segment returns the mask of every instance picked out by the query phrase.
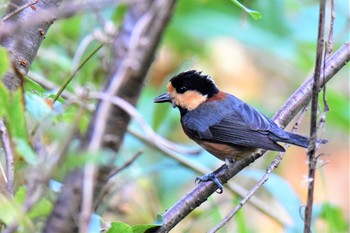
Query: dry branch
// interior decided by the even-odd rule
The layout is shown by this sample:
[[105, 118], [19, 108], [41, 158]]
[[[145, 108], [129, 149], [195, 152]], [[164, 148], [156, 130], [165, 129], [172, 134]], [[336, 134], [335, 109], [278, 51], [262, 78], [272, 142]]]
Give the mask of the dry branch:
[[313, 82], [312, 90], [311, 111], [310, 134], [310, 140], [308, 150], [307, 152], [309, 169], [308, 180], [308, 189], [307, 202], [305, 210], [304, 227], [304, 233], [311, 233], [311, 226], [313, 205], [313, 201], [315, 181], [315, 175], [317, 162], [317, 158], [316, 154], [317, 150], [316, 146], [317, 134], [317, 123], [318, 103], [319, 83], [321, 82], [321, 78], [322, 62], [324, 57], [325, 47], [324, 37], [325, 25], [325, 7], [326, 1], [322, 0], [320, 2], [319, 13], [318, 34], [317, 39], [316, 60], [315, 64]]

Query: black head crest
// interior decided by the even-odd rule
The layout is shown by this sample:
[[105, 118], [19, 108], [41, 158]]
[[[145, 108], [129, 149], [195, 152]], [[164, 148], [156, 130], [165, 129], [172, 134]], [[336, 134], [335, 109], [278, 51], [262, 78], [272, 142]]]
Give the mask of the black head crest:
[[173, 87], [176, 89], [177, 93], [183, 93], [187, 91], [188, 90], [198, 91], [199, 92], [203, 95], [205, 95], [210, 98], [211, 97], [219, 92], [219, 91], [216, 85], [209, 75], [202, 74], [202, 72], [194, 70], [190, 70], [181, 73], [173, 77], [170, 81]]

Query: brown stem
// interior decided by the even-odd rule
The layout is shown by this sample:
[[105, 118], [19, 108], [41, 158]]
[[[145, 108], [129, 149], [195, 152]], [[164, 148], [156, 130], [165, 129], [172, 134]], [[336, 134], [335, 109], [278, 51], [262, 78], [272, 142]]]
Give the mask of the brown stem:
[[308, 180], [308, 189], [307, 202], [305, 210], [304, 227], [304, 233], [310, 233], [311, 231], [312, 211], [315, 179], [315, 175], [317, 160], [316, 155], [317, 147], [316, 149], [317, 131], [317, 121], [318, 101], [319, 85], [321, 77], [322, 63], [324, 52], [324, 38], [325, 16], [325, 0], [321, 0], [320, 3], [319, 17], [318, 36], [317, 43], [316, 60], [312, 90], [311, 111], [310, 134], [309, 145], [307, 154], [308, 156], [309, 169]]
[[[7, 177], [6, 184], [6, 189], [9, 195], [13, 195], [14, 189], [14, 177], [15, 173], [14, 160], [14, 153], [12, 147], [12, 143], [8, 133], [4, 119], [0, 119], [0, 140], [3, 147], [6, 163], [6, 179]], [[2, 187], [0, 187], [0, 193], [2, 193]]]
[[[111, 96], [116, 95], [135, 105], [138, 98], [149, 67], [153, 60], [156, 48], [159, 43], [160, 38], [169, 19], [176, 0], [167, 1], [159, 0], [145, 0], [130, 6], [126, 14], [124, 23], [118, 34], [113, 38], [112, 51], [112, 58], [110, 74], [105, 83], [104, 94]], [[97, 151], [104, 146], [117, 152], [123, 137], [130, 119], [129, 115], [122, 110], [113, 106], [107, 101], [101, 100], [91, 122], [86, 136], [82, 141], [82, 150]], [[82, 170], [77, 170], [67, 176], [62, 192], [55, 205], [52, 213], [46, 224], [44, 231], [45, 233], [54, 232], [77, 232], [81, 212], [82, 194], [84, 178], [84, 174]], [[110, 172], [114, 169], [114, 158], [112, 158], [110, 164], [99, 168], [91, 167], [90, 171], [94, 170], [98, 172], [96, 193], [99, 193]], [[90, 184], [94, 182], [93, 176], [89, 176]], [[87, 210], [84, 210], [84, 216], [87, 216]], [[70, 194], [72, 197], [68, 198]]]

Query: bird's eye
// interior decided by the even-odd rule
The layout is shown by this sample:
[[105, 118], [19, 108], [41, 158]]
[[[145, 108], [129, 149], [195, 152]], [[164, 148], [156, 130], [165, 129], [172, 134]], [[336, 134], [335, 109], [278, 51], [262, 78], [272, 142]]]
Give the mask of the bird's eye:
[[183, 87], [180, 87], [178, 91], [179, 93], [183, 93], [187, 91], [187, 88], [185, 86], [181, 86]]

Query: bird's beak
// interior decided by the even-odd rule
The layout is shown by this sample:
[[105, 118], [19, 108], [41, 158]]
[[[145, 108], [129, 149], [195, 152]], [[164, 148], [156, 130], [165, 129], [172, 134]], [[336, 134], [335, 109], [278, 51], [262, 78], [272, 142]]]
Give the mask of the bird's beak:
[[165, 94], [162, 94], [155, 98], [154, 101], [156, 103], [171, 102], [172, 102], [172, 100], [169, 94], [167, 93], [163, 93]]
[[171, 96], [167, 93], [164, 93], [154, 99], [154, 103], [159, 103], [168, 102], [172, 103], [172, 104], [174, 108], [174, 104], [173, 104]]

